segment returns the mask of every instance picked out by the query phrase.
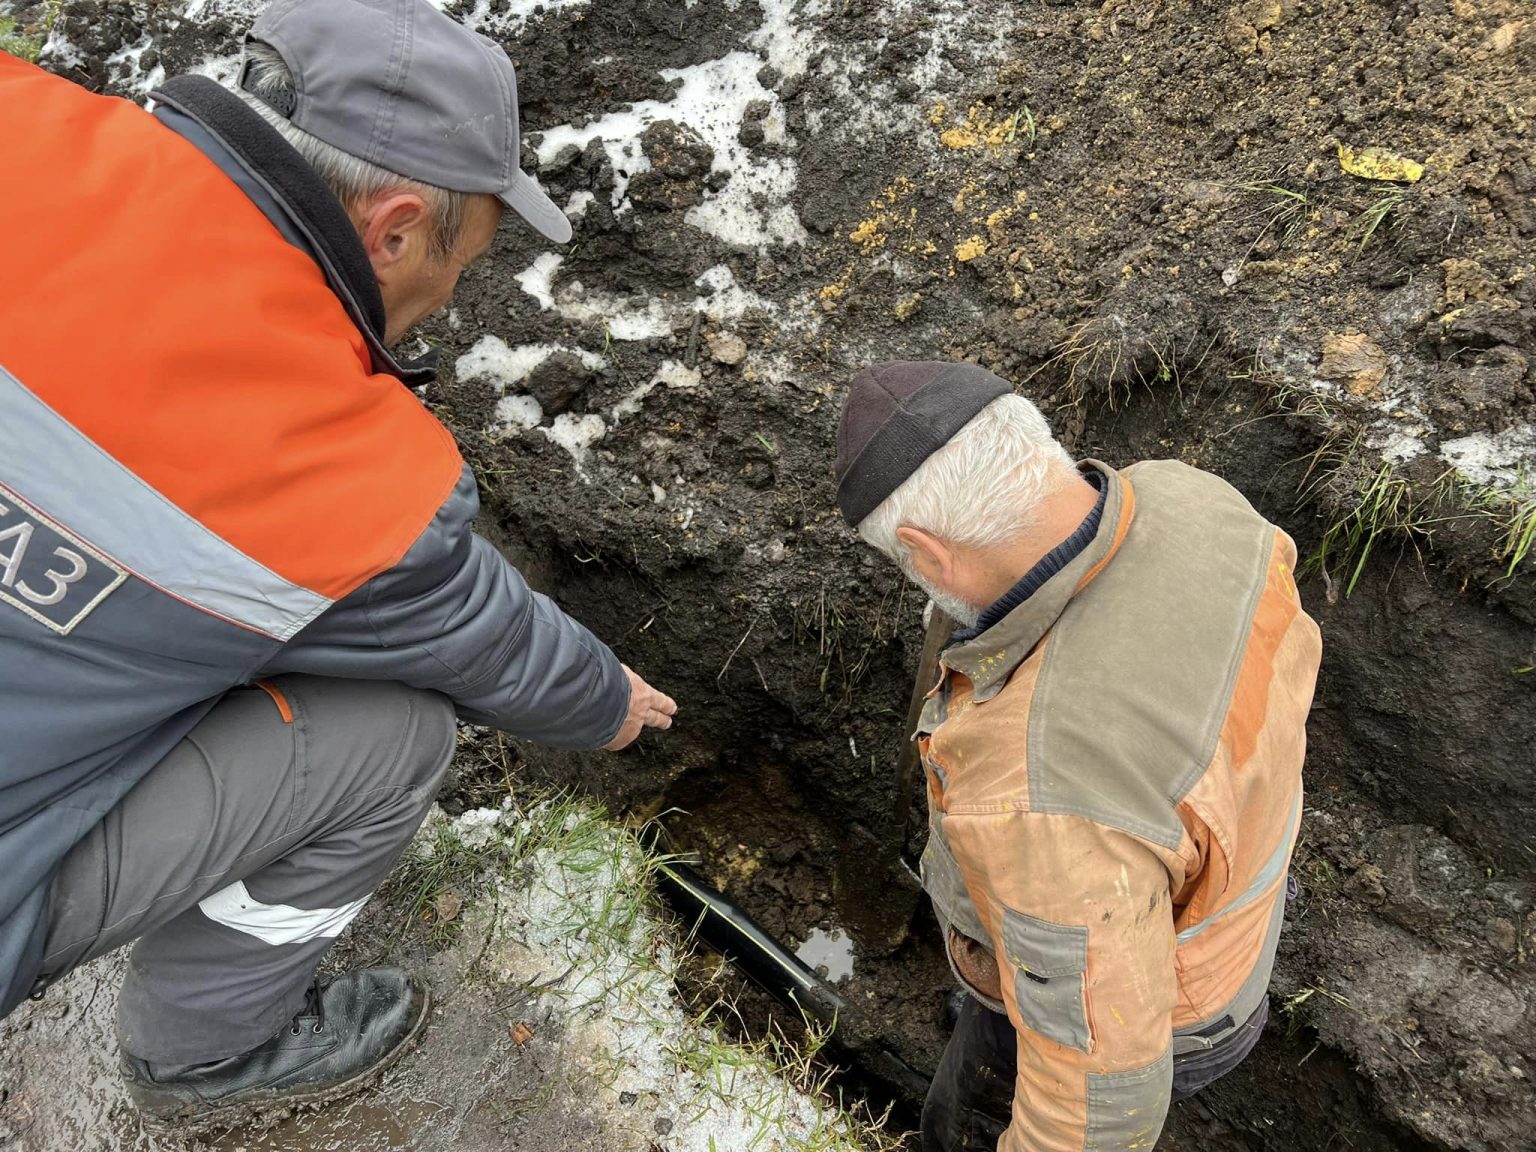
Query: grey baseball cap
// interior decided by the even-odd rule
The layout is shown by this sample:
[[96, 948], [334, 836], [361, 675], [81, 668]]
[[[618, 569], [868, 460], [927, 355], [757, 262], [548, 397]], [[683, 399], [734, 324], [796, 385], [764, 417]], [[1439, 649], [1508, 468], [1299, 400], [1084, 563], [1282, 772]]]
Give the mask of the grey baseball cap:
[[[266, 43], [278, 52], [294, 76], [297, 105], [288, 117], [295, 126], [347, 153], [408, 178], [455, 191], [493, 194], [547, 238], [563, 244], [571, 238], [571, 225], [562, 211], [519, 165], [519, 121], [515, 70], [505, 51], [495, 42], [461, 25], [424, 0], [274, 0], [254, 22], [245, 39]], [[238, 83], [246, 77], [242, 59]]]

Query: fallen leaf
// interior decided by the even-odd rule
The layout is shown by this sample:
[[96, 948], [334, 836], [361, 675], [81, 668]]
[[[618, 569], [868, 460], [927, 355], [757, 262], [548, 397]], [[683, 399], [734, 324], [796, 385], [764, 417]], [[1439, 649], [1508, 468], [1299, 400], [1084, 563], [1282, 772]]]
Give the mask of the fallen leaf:
[[450, 889], [439, 892], [434, 900], [434, 908], [436, 919], [440, 922], [450, 922], [457, 918], [462, 908], [462, 897], [455, 891]]
[[522, 1022], [517, 1022], [511, 1030], [511, 1036], [515, 1044], [522, 1045], [534, 1037], [534, 1032], [529, 1026]]
[[1392, 151], [1374, 145], [1355, 149], [1341, 143], [1338, 148], [1341, 167], [1348, 173], [1366, 179], [1381, 181], [1414, 183], [1422, 177], [1424, 169], [1422, 164]]

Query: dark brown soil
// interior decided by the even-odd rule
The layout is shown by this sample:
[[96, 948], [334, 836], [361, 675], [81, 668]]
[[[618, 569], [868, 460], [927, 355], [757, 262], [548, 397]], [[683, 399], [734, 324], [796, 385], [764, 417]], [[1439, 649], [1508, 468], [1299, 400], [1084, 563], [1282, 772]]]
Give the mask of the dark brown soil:
[[[1516, 433], [1536, 419], [1536, 277], [1530, 253], [1536, 226], [1536, 16], [1512, 0], [905, 4], [852, 0], [795, 19], [812, 34], [804, 70], [757, 74], [783, 111], [784, 143], [743, 122], [755, 158], [792, 157], [807, 243], [747, 247], [704, 234], [684, 217], [728, 184], [687, 132], [652, 131], [625, 210], [612, 206], [616, 167], [599, 145], [554, 157], [541, 174], [558, 198], [595, 194], [554, 281], [675, 306], [671, 334], [626, 342], [541, 306], [513, 280], [542, 250], [513, 227], [460, 288], [456, 319], [424, 326], [447, 366], [429, 400], [455, 429], [482, 479], [489, 530], [538, 582], [682, 703], [676, 731], [619, 758], [525, 750], [530, 777], [580, 783], [637, 816], [660, 814], [723, 885], [786, 941], [838, 920], [831, 878], [854, 825], [876, 829], [887, 810], [922, 605], [836, 518], [829, 472], [839, 387], [866, 359], [956, 357], [988, 364], [1038, 400], [1073, 451], [1117, 463], [1173, 455], [1225, 476], [1323, 562], [1302, 586], [1327, 645], [1313, 722], [1299, 904], [1283, 943], [1271, 1033], [1245, 1067], [1171, 1117], [1164, 1146], [1183, 1149], [1517, 1149], [1534, 1147], [1536, 772], [1536, 571], [1529, 559], [1508, 573], [1507, 507], [1470, 481], [1450, 484], [1441, 446], [1462, 437]], [[765, 15], [754, 2], [607, 0], [535, 15], [508, 47], [518, 63], [529, 131], [672, 96], [660, 73], [747, 50]], [[604, 414], [672, 359], [701, 371], [697, 387], [659, 388], [577, 462], [540, 433], [491, 432], [496, 397], [483, 381], [456, 382], [452, 362], [488, 333], [515, 344], [554, 341], [606, 356], [590, 380], [561, 376], [558, 405]], [[941, 1003], [950, 981], [924, 910], [900, 950], [861, 957], [845, 993], [910, 1064], [931, 1070], [943, 1043]], [[79, 79], [115, 83], [103, 60], [150, 27], [163, 31], [162, 59], [174, 72], [227, 41], [238, 20], [168, 27], [140, 6], [72, 0], [63, 9], [82, 57], [59, 67]], [[769, 304], [728, 323], [692, 318], [696, 278], [721, 263]], [[1383, 478], [1399, 497], [1349, 595], [1355, 559], [1336, 531]], [[1380, 146], [1425, 164], [1417, 184], [1365, 181], [1341, 169], [1339, 147]], [[752, 350], [744, 363], [710, 356], [711, 340], [736, 336]], [[1324, 351], [1363, 337], [1365, 375]], [[905, 845], [914, 860], [923, 832], [919, 798]]]

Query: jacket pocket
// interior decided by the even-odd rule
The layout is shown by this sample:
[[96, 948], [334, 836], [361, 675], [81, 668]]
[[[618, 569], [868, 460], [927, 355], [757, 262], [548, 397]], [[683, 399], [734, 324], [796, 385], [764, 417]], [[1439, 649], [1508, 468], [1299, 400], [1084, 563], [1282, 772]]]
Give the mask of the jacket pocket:
[[1055, 924], [1003, 907], [1003, 939], [1007, 961], [1015, 969], [1014, 988], [1019, 1013], [1023, 1025], [1053, 1041], [1088, 1054], [1093, 1046], [1087, 1014], [1085, 992], [1088, 928]]
[[946, 843], [941, 817], [934, 816], [930, 822], [930, 835], [919, 865], [922, 883], [940, 917], [964, 935], [984, 943], [990, 937], [971, 898], [960, 869]]

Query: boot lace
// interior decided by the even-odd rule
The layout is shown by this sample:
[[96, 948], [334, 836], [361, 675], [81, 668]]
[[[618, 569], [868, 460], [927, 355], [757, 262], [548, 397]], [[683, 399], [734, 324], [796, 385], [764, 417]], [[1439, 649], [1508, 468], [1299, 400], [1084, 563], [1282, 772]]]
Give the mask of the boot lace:
[[306, 989], [304, 1004], [294, 1018], [290, 1027], [290, 1034], [296, 1036], [302, 1031], [301, 1018], [314, 1017], [312, 1032], [317, 1035], [323, 1031], [325, 1017], [321, 982], [317, 979]]

